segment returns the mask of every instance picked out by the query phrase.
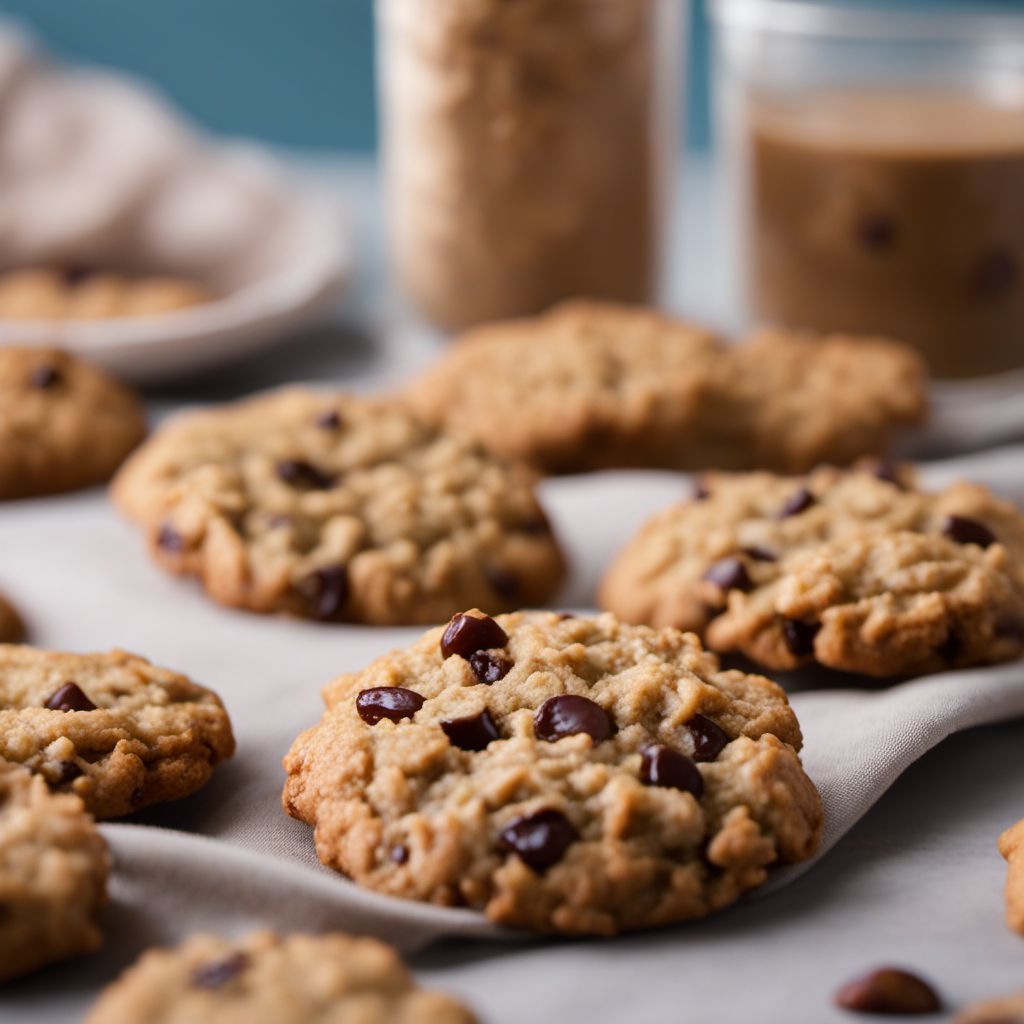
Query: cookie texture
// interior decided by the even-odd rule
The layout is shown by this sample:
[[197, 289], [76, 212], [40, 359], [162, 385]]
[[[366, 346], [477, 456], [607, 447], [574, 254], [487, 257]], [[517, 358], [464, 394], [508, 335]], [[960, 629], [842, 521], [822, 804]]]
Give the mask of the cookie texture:
[[984, 487], [960, 482], [935, 495], [918, 490], [911, 474], [873, 463], [849, 470], [822, 468], [804, 477], [712, 474], [704, 479], [697, 496], [656, 516], [620, 554], [601, 584], [600, 603], [627, 621], [699, 631], [717, 652], [739, 651], [766, 667], [782, 670], [816, 662], [829, 668], [881, 677], [905, 675], [998, 662], [1018, 657], [1024, 644], [1024, 517], [1013, 504], [996, 498]]
[[217, 695], [180, 675], [153, 665], [141, 658], [122, 651], [81, 655], [52, 653], [21, 646], [0, 646], [0, 759], [23, 765], [42, 777], [53, 790], [74, 793], [96, 817], [118, 817], [159, 802], [183, 798], [205, 785], [216, 765], [233, 754], [234, 741], [228, 717]]
[[610, 615], [585, 619], [545, 612], [517, 613], [492, 619], [472, 610], [429, 632], [413, 647], [383, 656], [361, 673], [343, 675], [326, 687], [323, 721], [298, 737], [284, 762], [288, 776], [282, 800], [287, 813], [314, 826], [319, 859], [363, 885], [384, 893], [438, 904], [482, 909], [494, 922], [546, 932], [609, 934], [700, 917], [732, 902], [763, 881], [772, 863], [806, 859], [815, 851], [823, 818], [819, 795], [799, 764], [800, 728], [781, 688], [764, 678], [722, 669], [691, 634], [623, 625]]
[[531, 473], [497, 460], [474, 444], [438, 433], [393, 402], [288, 388], [225, 408], [184, 416], [161, 431], [131, 459], [115, 481], [114, 495], [122, 510], [145, 527], [155, 559], [170, 570], [199, 577], [210, 595], [219, 602], [260, 612], [283, 611], [320, 620], [391, 624], [435, 622], [472, 603], [493, 611], [545, 603], [563, 578], [564, 561], [534, 492]]
[[1006, 921], [1008, 928], [1024, 936], [1024, 819], [1004, 832], [999, 839], [999, 851], [1006, 860], [1008, 865], [1005, 893]]
[[22, 640], [25, 634], [25, 629], [23, 621], [18, 611], [4, 596], [0, 594], [0, 643], [16, 643]]
[[146, 433], [142, 406], [132, 391], [99, 369], [68, 354], [50, 349], [22, 347], [0, 347], [0, 499], [20, 498], [73, 490], [105, 482]]
[[51, 268], [29, 268], [0, 274], [0, 319], [25, 320], [87, 320], [156, 315], [190, 307], [210, 300], [211, 296], [196, 283], [172, 276], [132, 277], [112, 272], [71, 273]]
[[76, 796], [51, 793], [42, 779], [15, 765], [0, 763], [0, 983], [55, 961], [94, 950], [101, 945], [101, 937], [94, 916], [105, 901], [109, 862], [106, 846], [93, 820]]
[[260, 931], [233, 941], [209, 935], [195, 935], [174, 949], [149, 950], [116, 981], [103, 991], [86, 1019], [86, 1024], [309, 1024], [474, 1024], [474, 1015], [444, 995], [418, 990], [394, 950], [375, 940], [339, 934], [277, 936]]
[[469, 332], [407, 389], [409, 402], [427, 419], [478, 440], [500, 456], [524, 460], [550, 473], [637, 466], [695, 469], [804, 471], [823, 461], [843, 465], [862, 455], [883, 452], [897, 429], [920, 420], [925, 412], [924, 373], [918, 357], [902, 346], [883, 340], [764, 331], [739, 346], [723, 345], [708, 331], [643, 309], [576, 300], [538, 318], [491, 325]]

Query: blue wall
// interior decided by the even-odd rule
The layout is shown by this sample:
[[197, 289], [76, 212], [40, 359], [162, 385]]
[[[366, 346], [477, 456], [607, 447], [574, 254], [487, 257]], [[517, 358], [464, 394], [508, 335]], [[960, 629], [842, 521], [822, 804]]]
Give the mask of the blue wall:
[[[60, 54], [137, 72], [159, 84], [188, 113], [214, 130], [258, 137], [290, 145], [369, 150], [374, 144], [372, 0], [0, 0], [0, 13], [20, 19]], [[702, 141], [707, 135], [701, 87], [692, 91], [691, 135]], [[698, 23], [696, 74], [704, 64]], [[698, 0], [693, 14], [698, 22], [702, 0]]]

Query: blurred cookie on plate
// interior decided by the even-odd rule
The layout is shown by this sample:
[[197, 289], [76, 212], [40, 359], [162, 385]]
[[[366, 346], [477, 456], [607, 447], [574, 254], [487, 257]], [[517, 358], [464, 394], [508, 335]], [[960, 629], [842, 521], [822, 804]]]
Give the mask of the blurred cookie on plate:
[[290, 388], [222, 407], [184, 415], [167, 424], [127, 462], [113, 483], [113, 498], [125, 514], [144, 528], [154, 559], [171, 571], [200, 578], [212, 599], [256, 612], [285, 612], [312, 619], [391, 625], [435, 622], [473, 604], [494, 612], [548, 601], [564, 576], [565, 562], [536, 496], [533, 473], [521, 466], [504, 462], [471, 441], [447, 435], [424, 423], [397, 402]]
[[103, 371], [85, 361], [55, 349], [27, 347], [0, 347], [0, 499], [24, 498], [74, 490], [105, 482], [146, 434], [145, 413], [136, 393]]
[[926, 410], [923, 363], [908, 347], [878, 339], [762, 331], [742, 345], [727, 346], [705, 329], [645, 309], [574, 300], [538, 317], [489, 325], [467, 332], [436, 364], [411, 383], [405, 396], [424, 418], [479, 441], [500, 456], [523, 460], [550, 474], [620, 467], [804, 471], [823, 461], [845, 465], [861, 455], [884, 453], [900, 429], [921, 421]]
[[627, 621], [695, 630], [718, 652], [739, 652], [771, 670], [783, 670], [814, 663], [846, 672], [889, 677], [1001, 662], [1018, 657], [1024, 647], [1024, 513], [981, 486], [960, 482], [935, 494], [919, 491], [911, 473], [876, 463], [846, 470], [824, 467], [800, 478], [763, 473], [706, 475], [696, 496], [655, 516], [618, 556], [603, 580], [599, 603]]
[[0, 320], [87, 320], [157, 315], [187, 308], [210, 301], [211, 295], [197, 283], [175, 276], [130, 276], [113, 272], [73, 272], [44, 268], [29, 268], [0, 274]]

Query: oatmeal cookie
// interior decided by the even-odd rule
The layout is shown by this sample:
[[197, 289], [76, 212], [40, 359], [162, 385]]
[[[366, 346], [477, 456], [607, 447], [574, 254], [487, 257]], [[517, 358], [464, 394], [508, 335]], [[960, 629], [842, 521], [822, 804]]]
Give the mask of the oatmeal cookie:
[[86, 1024], [223, 1024], [231, 1021], [255, 1024], [471, 1024], [476, 1018], [448, 996], [418, 990], [394, 950], [376, 940], [339, 934], [275, 936], [261, 931], [233, 941], [209, 935], [195, 935], [174, 949], [150, 950], [102, 993], [86, 1019]]
[[183, 798], [205, 785], [216, 765], [233, 754], [234, 742], [229, 719], [217, 695], [183, 677], [125, 652], [79, 655], [44, 652], [29, 647], [0, 646], [0, 760], [21, 764], [41, 776], [52, 789], [76, 793], [96, 817], [118, 817], [159, 802]]
[[804, 471], [821, 462], [845, 464], [862, 455], [882, 453], [899, 427], [920, 421], [925, 409], [923, 370], [919, 358], [903, 346], [877, 339], [813, 336], [777, 331], [759, 333], [745, 345], [725, 346], [706, 330], [638, 308], [576, 300], [537, 318], [490, 325], [470, 332], [407, 389], [408, 400], [423, 417], [477, 440], [501, 456], [523, 460], [551, 473], [634, 466], [696, 469]]
[[172, 276], [146, 276], [134, 277], [112, 272], [70, 273], [56, 269], [31, 268], [0, 273], [0, 320], [87, 320], [156, 315], [190, 307], [209, 301], [212, 296], [196, 283]]
[[199, 577], [215, 601], [260, 612], [284, 611], [319, 620], [393, 624], [435, 622], [472, 602], [492, 611], [545, 603], [562, 579], [565, 563], [535, 494], [531, 473], [498, 460], [471, 443], [436, 432], [394, 402], [286, 389], [224, 408], [184, 416], [163, 429], [131, 459], [115, 481], [114, 496], [123, 511], [145, 527], [155, 559], [170, 570]]
[[874, 463], [849, 470], [823, 468], [801, 478], [756, 474], [707, 476], [695, 498], [655, 516], [619, 556], [602, 582], [600, 603], [627, 621], [699, 631], [715, 651], [739, 651], [768, 668], [783, 670], [814, 662], [838, 670], [887, 677], [1010, 660], [1024, 647], [1024, 515], [977, 484], [958, 483], [935, 495], [919, 491], [911, 476]]
[[0, 762], [0, 983], [60, 959], [96, 950], [102, 942], [94, 917], [105, 900], [109, 865], [108, 850], [92, 819], [76, 796], [51, 793], [43, 780], [20, 767]]
[[495, 922], [547, 932], [609, 934], [700, 917], [726, 905], [764, 881], [770, 865], [809, 858], [816, 849], [822, 821], [821, 800], [798, 760], [801, 732], [783, 691], [766, 678], [723, 670], [692, 634], [623, 625], [610, 615], [587, 619], [540, 611], [489, 618], [474, 609], [429, 632], [411, 648], [383, 656], [361, 673], [343, 675], [326, 687], [323, 721], [298, 737], [284, 762], [288, 777], [282, 800], [287, 813], [314, 826], [319, 859], [370, 889], [432, 903], [481, 909]]
[[0, 347], [0, 499], [20, 498], [79, 489], [106, 481], [146, 432], [143, 408], [134, 393], [99, 369], [68, 354], [54, 350], [26, 347]]
[[954, 1018], [953, 1024], [1024, 1024], [1024, 992], [977, 1003], [966, 1008]]

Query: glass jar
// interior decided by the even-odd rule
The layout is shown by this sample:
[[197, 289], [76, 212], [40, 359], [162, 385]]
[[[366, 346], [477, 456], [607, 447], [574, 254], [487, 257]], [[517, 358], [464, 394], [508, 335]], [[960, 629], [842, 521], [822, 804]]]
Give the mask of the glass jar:
[[674, 178], [679, 126], [680, 70], [686, 0], [377, 0], [382, 135], [393, 259], [401, 285], [426, 317], [445, 329], [535, 312], [571, 295], [640, 302], [651, 300], [659, 286], [666, 226], [665, 192]]
[[916, 345], [938, 376], [976, 375], [1024, 365], [1024, 16], [943, 9], [929, 11], [793, 0], [715, 0], [717, 122], [732, 246], [729, 262], [736, 272], [745, 318], [797, 327], [890, 335]]

